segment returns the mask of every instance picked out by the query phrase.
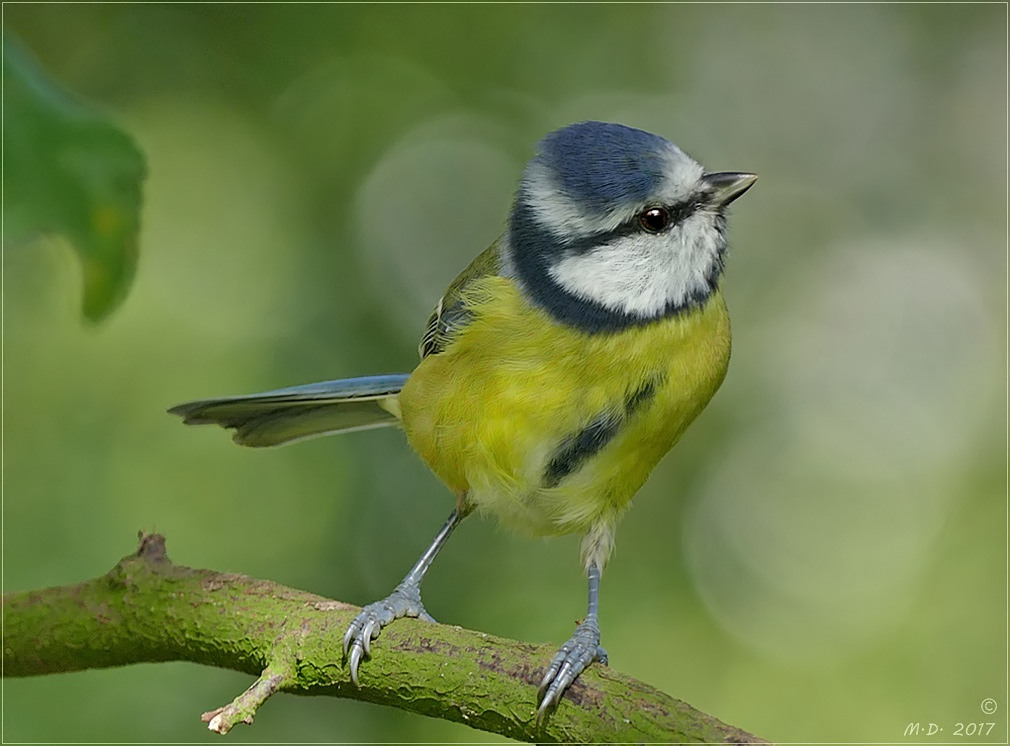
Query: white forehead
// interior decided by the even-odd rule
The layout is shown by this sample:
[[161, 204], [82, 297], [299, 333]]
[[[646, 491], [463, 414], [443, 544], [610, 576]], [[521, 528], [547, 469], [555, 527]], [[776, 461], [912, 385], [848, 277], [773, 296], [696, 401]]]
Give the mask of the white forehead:
[[697, 189], [705, 169], [676, 146], [667, 142], [658, 154], [661, 176], [646, 197], [615, 198], [604, 206], [584, 204], [575, 196], [566, 191], [554, 171], [541, 159], [533, 159], [526, 167], [519, 196], [531, 209], [538, 224], [561, 238], [583, 237], [613, 230], [648, 206], [676, 204], [692, 195]]

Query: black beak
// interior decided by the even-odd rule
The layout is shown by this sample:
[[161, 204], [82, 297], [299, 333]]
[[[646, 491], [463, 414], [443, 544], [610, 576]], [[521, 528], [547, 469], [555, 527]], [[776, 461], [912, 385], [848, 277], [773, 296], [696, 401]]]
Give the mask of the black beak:
[[758, 178], [756, 174], [741, 172], [719, 172], [703, 175], [702, 181], [710, 191], [713, 204], [720, 206], [726, 206], [739, 197], [751, 187]]

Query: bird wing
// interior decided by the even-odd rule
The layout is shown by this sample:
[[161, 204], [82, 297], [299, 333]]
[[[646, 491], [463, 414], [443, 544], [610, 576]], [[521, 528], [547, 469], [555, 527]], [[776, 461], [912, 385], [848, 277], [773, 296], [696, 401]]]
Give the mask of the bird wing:
[[168, 412], [181, 416], [186, 424], [215, 424], [235, 430], [234, 441], [241, 445], [256, 447], [275, 446], [320, 435], [394, 425], [398, 423], [398, 395], [409, 375], [396, 374], [337, 380], [297, 386], [255, 394], [193, 401], [172, 407]]
[[470, 321], [471, 315], [463, 299], [464, 291], [477, 281], [485, 277], [499, 274], [501, 269], [500, 252], [501, 239], [498, 239], [472, 261], [450, 284], [429, 318], [418, 349], [421, 358], [441, 353], [455, 337]]
[[[249, 395], [200, 400], [177, 405], [167, 411], [183, 417], [185, 424], [215, 424], [235, 430], [234, 441], [245, 446], [260, 447], [280, 445], [316, 436], [399, 424], [398, 396], [408, 378], [408, 373], [338, 380], [297, 386]], [[464, 291], [479, 279], [500, 273], [500, 238], [477, 257], [449, 286], [430, 317], [419, 347], [421, 358], [442, 352], [469, 322], [471, 317], [464, 301]]]

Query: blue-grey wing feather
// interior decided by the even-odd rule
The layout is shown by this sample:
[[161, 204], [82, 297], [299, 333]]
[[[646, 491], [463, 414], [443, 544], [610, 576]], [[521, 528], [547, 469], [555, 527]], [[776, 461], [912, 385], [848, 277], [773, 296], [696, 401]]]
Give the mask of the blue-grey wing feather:
[[328, 381], [285, 388], [249, 395], [201, 400], [178, 405], [167, 411], [182, 417], [186, 424], [215, 424], [235, 430], [234, 441], [242, 445], [260, 447], [280, 445], [316, 436], [398, 424], [396, 398], [408, 378], [408, 373]]

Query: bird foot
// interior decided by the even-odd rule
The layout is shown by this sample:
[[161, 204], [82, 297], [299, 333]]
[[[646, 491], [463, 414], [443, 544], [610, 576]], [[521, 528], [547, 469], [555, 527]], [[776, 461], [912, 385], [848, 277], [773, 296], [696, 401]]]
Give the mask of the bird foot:
[[608, 657], [606, 651], [600, 644], [600, 631], [598, 623], [595, 618], [588, 618], [580, 624], [573, 635], [560, 649], [549, 666], [543, 678], [538, 691], [539, 706], [537, 716], [538, 723], [546, 713], [555, 707], [564, 693], [580, 674], [594, 661], [608, 665]]
[[351, 679], [356, 686], [360, 686], [357, 675], [360, 662], [364, 657], [370, 657], [370, 642], [379, 636], [381, 629], [400, 617], [414, 617], [433, 622], [435, 621], [424, 608], [420, 597], [420, 588], [417, 584], [402, 583], [385, 599], [366, 605], [348, 628], [343, 639], [343, 652], [345, 657], [349, 657]]

